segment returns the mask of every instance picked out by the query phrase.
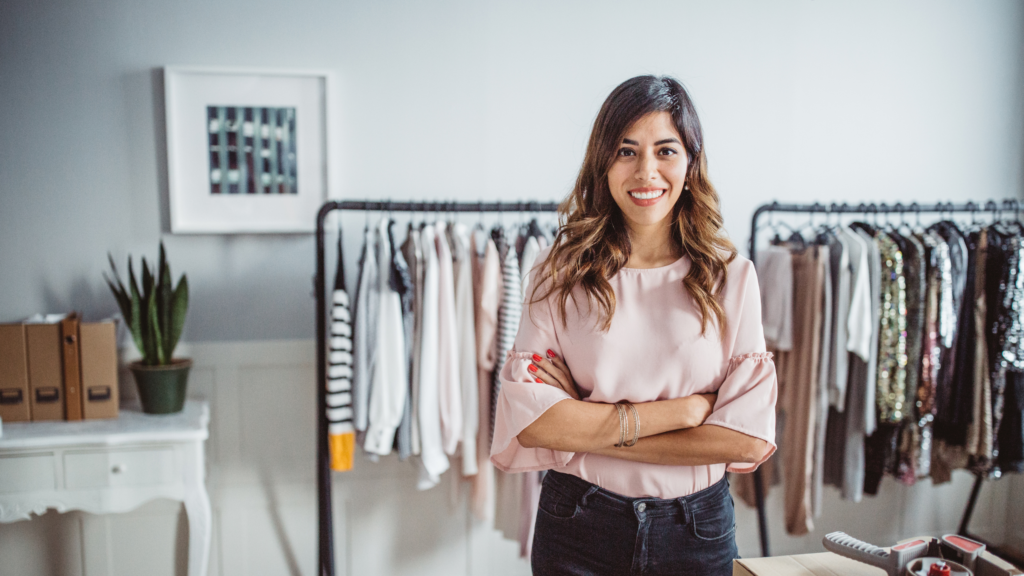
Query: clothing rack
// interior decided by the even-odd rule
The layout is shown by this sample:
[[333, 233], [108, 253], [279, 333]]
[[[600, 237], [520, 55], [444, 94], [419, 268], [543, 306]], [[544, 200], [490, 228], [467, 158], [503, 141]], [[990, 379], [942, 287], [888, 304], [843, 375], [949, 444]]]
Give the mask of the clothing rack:
[[[759, 206], [754, 212], [751, 223], [751, 232], [748, 248], [750, 260], [756, 261], [758, 221], [762, 214], [774, 212], [791, 213], [810, 213], [812, 218], [815, 213], [821, 213], [827, 216], [831, 214], [898, 214], [903, 217], [907, 214], [936, 213], [940, 214], [967, 213], [973, 216], [986, 211], [998, 216], [1005, 211], [1012, 211], [1019, 216], [1021, 202], [1016, 199], [1003, 199], [999, 204], [994, 200], [988, 200], [983, 205], [972, 201], [961, 204], [950, 202], [940, 202], [932, 204], [921, 204], [914, 202], [907, 205], [898, 202], [893, 204], [881, 203], [860, 203], [856, 205], [831, 203], [827, 205], [817, 202], [810, 204], [782, 204], [775, 202]], [[968, 533], [968, 526], [981, 488], [986, 476], [980, 473], [975, 473], [975, 480], [958, 529], [958, 534], [984, 543], [993, 554], [1000, 554], [992, 545]], [[762, 477], [759, 468], [754, 474], [755, 493], [760, 525], [762, 555], [768, 556], [769, 545], [767, 535], [766, 516], [764, 510], [764, 490]]]
[[314, 280], [315, 286], [317, 322], [317, 475], [319, 542], [319, 576], [334, 576], [332, 487], [327, 438], [326, 394], [327, 374], [327, 322], [325, 256], [325, 225], [327, 216], [334, 211], [431, 212], [440, 214], [472, 212], [477, 213], [514, 213], [557, 212], [558, 203], [526, 202], [403, 202], [381, 201], [329, 201], [321, 206], [317, 218], [316, 242], [317, 246], [317, 266]]

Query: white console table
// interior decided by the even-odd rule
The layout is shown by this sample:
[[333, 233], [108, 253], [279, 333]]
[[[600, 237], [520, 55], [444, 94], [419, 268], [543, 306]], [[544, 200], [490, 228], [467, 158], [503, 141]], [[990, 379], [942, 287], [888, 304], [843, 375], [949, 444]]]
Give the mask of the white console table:
[[49, 507], [59, 511], [80, 510], [98, 514], [126, 512], [154, 499], [167, 498], [184, 502], [189, 524], [188, 576], [205, 576], [209, 558], [212, 524], [211, 506], [205, 484], [204, 442], [208, 436], [209, 408], [207, 402], [189, 400], [182, 412], [170, 415], [146, 415], [138, 409], [122, 408], [118, 419], [68, 422], [4, 423], [0, 446], [0, 524], [29, 519], [32, 513], [43, 514]]

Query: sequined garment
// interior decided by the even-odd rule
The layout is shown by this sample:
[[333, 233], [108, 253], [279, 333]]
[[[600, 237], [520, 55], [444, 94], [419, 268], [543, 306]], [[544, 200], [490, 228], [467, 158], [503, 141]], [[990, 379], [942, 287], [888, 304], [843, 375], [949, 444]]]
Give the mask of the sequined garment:
[[941, 320], [942, 294], [944, 285], [948, 294], [950, 280], [948, 246], [940, 236], [931, 232], [923, 231], [916, 236], [925, 247], [926, 263], [926, 285], [924, 334], [922, 345], [920, 380], [916, 395], [915, 410], [919, 430], [915, 439], [918, 446], [916, 472], [918, 478], [928, 477], [931, 471], [932, 445], [932, 428], [934, 419], [936, 390], [941, 363]]
[[[998, 439], [1003, 417], [1007, 370], [1011, 369], [1019, 371], [1024, 364], [1024, 356], [1021, 349], [1024, 327], [1021, 320], [1021, 301], [1024, 296], [1024, 274], [1021, 270], [1023, 262], [1021, 236], [1003, 230], [998, 225], [989, 228], [988, 248], [991, 261], [986, 278], [988, 305], [988, 348], [990, 363], [990, 379], [992, 394], [992, 433], [994, 438]], [[996, 439], [992, 452], [993, 460], [997, 459], [999, 447]]]
[[906, 282], [904, 274], [903, 257], [898, 245], [883, 231], [874, 235], [881, 254], [881, 303], [876, 398], [879, 422], [898, 423], [904, 418], [905, 410], [907, 352], [906, 347], [907, 314], [906, 299]]
[[906, 381], [907, 399], [907, 415], [911, 414], [920, 382], [921, 363], [917, 361], [921, 356], [923, 347], [927, 278], [927, 266], [925, 249], [922, 243], [912, 235], [908, 234], [903, 236], [906, 247], [902, 250], [904, 259], [904, 274], [906, 281], [906, 294], [907, 316], [906, 342], [908, 360]]
[[893, 237], [900, 243], [904, 258], [904, 270], [906, 282], [907, 322], [907, 368], [905, 414], [900, 433], [896, 477], [905, 485], [914, 485], [918, 476], [917, 470], [920, 459], [921, 432], [916, 409], [918, 390], [921, 384], [922, 352], [925, 335], [927, 280], [927, 265], [925, 245], [913, 234], [905, 234]]

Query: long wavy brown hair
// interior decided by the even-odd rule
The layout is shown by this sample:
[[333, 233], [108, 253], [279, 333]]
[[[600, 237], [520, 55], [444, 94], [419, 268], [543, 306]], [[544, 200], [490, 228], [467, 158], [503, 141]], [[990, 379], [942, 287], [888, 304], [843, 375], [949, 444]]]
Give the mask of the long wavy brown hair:
[[[724, 337], [727, 320], [719, 298], [727, 280], [727, 266], [736, 257], [737, 249], [724, 234], [718, 195], [708, 177], [701, 125], [692, 102], [683, 86], [674, 78], [645, 75], [622, 82], [606, 99], [595, 121], [581, 169], [572, 191], [559, 207], [561, 225], [531, 293], [530, 304], [543, 301], [555, 292], [563, 325], [567, 325], [566, 303], [570, 296], [578, 307], [573, 289], [581, 285], [590, 301], [598, 305], [602, 331], [609, 330], [617, 300], [608, 279], [625, 266], [632, 252], [625, 220], [609, 189], [608, 174], [622, 139], [632, 125], [647, 114], [668, 111], [681, 138], [689, 160], [683, 192], [673, 209], [672, 243], [693, 263], [682, 283], [701, 311], [702, 337], [706, 332], [710, 315], [716, 318], [720, 337]], [[547, 290], [538, 296], [542, 286]]]

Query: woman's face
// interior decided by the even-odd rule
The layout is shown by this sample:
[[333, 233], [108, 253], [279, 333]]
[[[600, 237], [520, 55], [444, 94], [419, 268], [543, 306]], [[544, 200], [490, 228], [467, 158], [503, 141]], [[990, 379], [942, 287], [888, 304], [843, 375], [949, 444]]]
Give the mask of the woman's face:
[[648, 114], [637, 121], [627, 132], [620, 143], [608, 175], [608, 185], [614, 200], [622, 212], [630, 228], [635, 229], [666, 223], [683, 189], [688, 162], [688, 158], [680, 136], [668, 112], [662, 111]]

